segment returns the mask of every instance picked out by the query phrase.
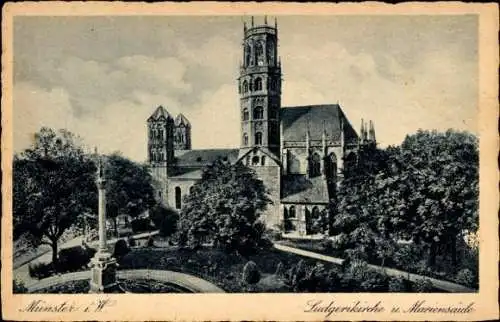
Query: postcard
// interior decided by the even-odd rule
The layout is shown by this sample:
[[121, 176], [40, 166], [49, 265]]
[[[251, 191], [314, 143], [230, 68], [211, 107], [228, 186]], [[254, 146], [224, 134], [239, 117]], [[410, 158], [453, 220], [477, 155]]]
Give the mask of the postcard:
[[2, 25], [2, 309], [5, 319], [22, 321], [145, 320], [187, 321], [450, 320], [498, 319], [498, 120], [498, 5], [492, 4], [444, 3], [403, 3], [317, 4], [193, 2], [180, 3], [31, 2], [4, 5]]

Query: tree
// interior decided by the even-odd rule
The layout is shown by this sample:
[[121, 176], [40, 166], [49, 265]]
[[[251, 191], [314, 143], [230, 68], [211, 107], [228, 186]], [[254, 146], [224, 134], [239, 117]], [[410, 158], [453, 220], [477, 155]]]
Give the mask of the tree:
[[198, 247], [204, 240], [209, 241], [229, 251], [234, 250], [241, 252], [256, 248], [264, 232], [263, 225], [259, 220], [259, 213], [264, 210], [266, 206], [270, 201], [262, 181], [257, 178], [254, 171], [240, 163], [232, 165], [221, 161], [217, 161], [212, 165], [207, 167], [204, 171], [201, 180], [193, 186], [192, 192], [185, 197], [183, 210], [181, 210], [179, 224], [179, 242]]
[[476, 231], [478, 226], [478, 200], [479, 192], [478, 185], [479, 177], [478, 142], [476, 137], [470, 133], [451, 130], [441, 133], [434, 131], [424, 131], [420, 130], [416, 134], [407, 136], [401, 146], [393, 156], [391, 162], [391, 174], [380, 179], [380, 189], [386, 192], [392, 192], [392, 198], [387, 200], [386, 206], [397, 211], [406, 235], [416, 242], [427, 245], [429, 249], [429, 267], [434, 265], [437, 251], [440, 245], [444, 245], [448, 248], [446, 253], [451, 254], [453, 268], [457, 266], [457, 258], [456, 241], [463, 231]]
[[35, 136], [35, 141], [32, 149], [28, 149], [14, 157], [13, 172], [13, 204], [14, 232], [15, 236], [25, 235], [34, 247], [44, 243], [50, 245], [52, 249], [52, 262], [57, 265], [58, 241], [64, 232], [76, 222], [80, 214], [97, 209], [97, 199], [95, 183], [95, 165], [89, 156], [85, 154], [77, 137], [66, 130], [55, 131], [48, 128], [42, 128]]
[[168, 237], [175, 233], [177, 229], [177, 225], [179, 218], [179, 214], [174, 209], [165, 206], [161, 204], [157, 204], [152, 208], [150, 210], [150, 215], [149, 215], [155, 226], [159, 231], [160, 235]]
[[147, 167], [133, 162], [123, 157], [119, 153], [114, 153], [107, 157], [105, 164], [106, 170], [105, 174], [106, 178], [107, 214], [108, 218], [113, 218], [115, 234], [118, 236], [116, 219], [118, 215], [123, 214], [135, 217], [142, 213], [154, 204], [154, 190], [152, 184], [152, 179]]
[[347, 237], [345, 248], [346, 246], [346, 250], [355, 249], [367, 259], [376, 256], [375, 251], [375, 244], [382, 236], [385, 237], [383, 226], [385, 213], [378, 205], [378, 197], [375, 190], [375, 185], [378, 173], [387, 167], [388, 156], [388, 152], [377, 148], [373, 145], [364, 145], [359, 148], [357, 155], [357, 162], [343, 170], [344, 179], [341, 181], [336, 200], [337, 205], [336, 210], [336, 215], [333, 222], [333, 231], [345, 233]]

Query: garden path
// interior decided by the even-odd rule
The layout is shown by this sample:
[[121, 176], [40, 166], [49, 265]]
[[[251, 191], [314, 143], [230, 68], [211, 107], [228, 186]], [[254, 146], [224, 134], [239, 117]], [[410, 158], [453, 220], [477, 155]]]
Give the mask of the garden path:
[[[430, 280], [434, 287], [448, 292], [461, 293], [467, 293], [476, 292], [478, 291], [459, 284], [428, 277], [399, 270], [375, 265], [369, 265], [369, 267], [380, 272], [385, 272], [387, 275], [397, 277], [402, 277], [413, 282], [417, 280], [425, 278]], [[275, 248], [282, 251], [291, 253], [332, 263], [339, 265], [343, 263], [344, 259], [329, 256], [284, 245], [274, 244]]]
[[[117, 277], [121, 279], [151, 279], [162, 282], [174, 284], [196, 293], [225, 293], [222, 289], [207, 281], [191, 275], [177, 272], [162, 270], [156, 270], [141, 269], [137, 270], [129, 270], [117, 271]], [[35, 292], [41, 289], [64, 283], [71, 281], [85, 280], [90, 278], [90, 271], [81, 271], [51, 277], [40, 280], [34, 280], [29, 284], [24, 285], [28, 288], [29, 292]]]

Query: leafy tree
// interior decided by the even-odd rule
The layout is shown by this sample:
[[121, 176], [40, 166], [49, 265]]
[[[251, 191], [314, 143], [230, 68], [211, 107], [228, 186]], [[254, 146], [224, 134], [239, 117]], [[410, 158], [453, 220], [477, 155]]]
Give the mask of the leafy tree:
[[50, 245], [52, 249], [52, 262], [57, 265], [58, 241], [64, 232], [76, 222], [80, 214], [97, 209], [96, 191], [94, 177], [96, 168], [90, 157], [84, 153], [77, 137], [68, 131], [62, 130], [58, 132], [48, 128], [42, 128], [35, 136], [35, 141], [33, 147], [14, 157], [13, 172], [13, 206], [14, 232], [15, 236], [25, 235], [34, 247], [44, 243]]
[[378, 186], [379, 191], [386, 192], [382, 203], [390, 215], [394, 215], [403, 224], [399, 226], [405, 234], [414, 241], [429, 246], [429, 266], [434, 265], [438, 246], [445, 244], [452, 258], [452, 265], [457, 266], [457, 239], [463, 231], [476, 231], [478, 224], [478, 197], [479, 193], [478, 184], [478, 142], [476, 137], [469, 133], [449, 130], [444, 133], [420, 130], [416, 134], [407, 136], [397, 153], [393, 154], [391, 161], [391, 173], [380, 178]]
[[203, 241], [209, 241], [229, 251], [236, 250], [241, 253], [256, 248], [264, 232], [263, 225], [259, 220], [259, 213], [264, 210], [266, 206], [270, 201], [262, 181], [257, 178], [254, 171], [239, 163], [232, 165], [221, 161], [217, 161], [205, 169], [201, 180], [193, 186], [192, 192], [185, 197], [183, 209], [180, 214], [179, 227], [179, 241], [193, 247], [199, 246]]
[[106, 178], [107, 216], [114, 221], [115, 234], [118, 236], [116, 219], [118, 215], [123, 214], [135, 217], [142, 213], [154, 204], [154, 190], [152, 184], [152, 178], [146, 166], [140, 165], [129, 160], [116, 153], [106, 157], [106, 170], [105, 174]]
[[177, 228], [177, 224], [179, 219], [179, 215], [176, 210], [165, 206], [161, 204], [157, 204], [152, 208], [150, 210], [150, 217], [154, 224], [157, 229], [159, 229], [160, 235], [165, 236], [170, 236], [176, 232]]

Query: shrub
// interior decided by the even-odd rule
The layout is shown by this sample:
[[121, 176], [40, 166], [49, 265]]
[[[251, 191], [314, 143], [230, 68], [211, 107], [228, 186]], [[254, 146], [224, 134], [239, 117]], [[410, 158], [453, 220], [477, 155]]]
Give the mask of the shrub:
[[62, 249], [59, 253], [59, 259], [57, 269], [60, 272], [68, 272], [80, 270], [82, 267], [86, 267], [94, 255], [96, 250], [92, 248], [86, 248], [79, 246], [75, 246], [70, 248]]
[[417, 279], [414, 283], [414, 290], [417, 292], [423, 293], [432, 291], [433, 289], [433, 285], [431, 281], [427, 278], [420, 278], [422, 279]]
[[477, 280], [477, 276], [470, 270], [466, 268], [464, 268], [457, 272], [456, 276], [455, 277], [455, 281], [460, 284], [471, 287], [476, 287]]
[[125, 256], [130, 250], [128, 246], [126, 241], [124, 239], [120, 239], [115, 243], [113, 256], [118, 260], [119, 260]]
[[411, 283], [407, 280], [402, 277], [398, 276], [400, 277], [393, 277], [389, 278], [388, 286], [388, 290], [391, 292], [410, 292], [411, 290]]
[[132, 229], [134, 233], [149, 231], [151, 231], [153, 227], [151, 225], [150, 219], [146, 218], [137, 218], [139, 219], [134, 219], [131, 223]]
[[336, 236], [335, 237], [333, 241], [332, 239], [332, 248], [338, 250], [342, 250], [346, 248], [349, 242], [349, 237], [348, 235], [344, 233], [341, 233]]
[[13, 293], [15, 294], [24, 293], [28, 293], [28, 289], [25, 286], [23, 281], [20, 281], [16, 279], [14, 280], [13, 281]]
[[261, 276], [257, 266], [255, 262], [251, 261], [250, 261], [245, 264], [245, 265], [243, 269], [242, 279], [245, 283], [250, 284], [255, 284], [259, 282]]
[[28, 266], [29, 272], [30, 277], [38, 279], [42, 279], [50, 276], [54, 274], [55, 272], [52, 263], [33, 263], [35, 264], [31, 264]]
[[136, 246], [136, 242], [134, 238], [131, 236], [129, 236], [127, 240], [128, 241], [128, 245], [131, 247], [135, 247]]
[[272, 241], [278, 241], [282, 239], [282, 231], [278, 225], [278, 228], [276, 229], [267, 229], [265, 234], [267, 238], [268, 238]]
[[153, 207], [150, 211], [150, 215], [149, 215], [155, 226], [158, 229], [161, 236], [171, 236], [176, 232], [177, 228], [177, 224], [179, 219], [179, 215], [177, 211], [169, 207], [164, 206], [160, 204]]
[[320, 246], [323, 252], [329, 253], [333, 251], [334, 247], [333, 245], [333, 241], [327, 238], [321, 239]]
[[277, 265], [275, 273], [276, 276], [281, 278], [284, 277], [285, 271], [283, 263], [280, 261]]
[[363, 280], [361, 281], [360, 286], [362, 290], [373, 292], [379, 292], [386, 291], [388, 290], [388, 286], [389, 280], [387, 276], [387, 275], [378, 272], [373, 270], [369, 270]]

